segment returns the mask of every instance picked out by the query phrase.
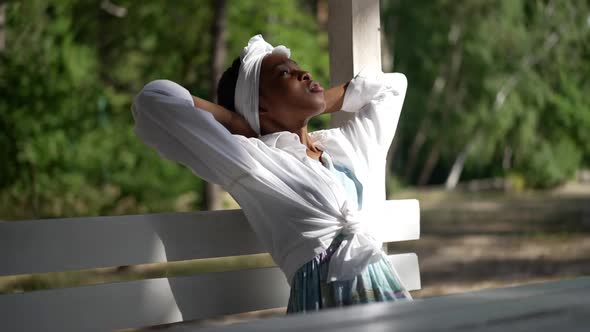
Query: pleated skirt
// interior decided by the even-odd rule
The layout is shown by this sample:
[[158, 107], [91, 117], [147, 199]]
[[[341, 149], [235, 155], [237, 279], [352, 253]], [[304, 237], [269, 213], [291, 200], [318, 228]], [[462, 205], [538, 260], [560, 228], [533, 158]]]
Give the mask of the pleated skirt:
[[385, 257], [378, 261], [369, 265], [363, 272], [351, 280], [327, 282], [327, 277], [329, 262], [333, 254], [344, 238], [344, 234], [338, 234], [328, 248], [298, 269], [294, 275], [286, 314], [314, 311], [318, 311], [325, 308], [346, 306], [355, 304], [391, 301], [411, 301], [412, 297], [403, 286], [390, 262]]

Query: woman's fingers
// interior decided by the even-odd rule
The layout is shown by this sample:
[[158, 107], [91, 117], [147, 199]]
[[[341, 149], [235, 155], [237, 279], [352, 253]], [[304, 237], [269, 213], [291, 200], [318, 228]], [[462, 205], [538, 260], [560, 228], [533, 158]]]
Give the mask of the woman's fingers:
[[252, 129], [244, 118], [238, 113], [232, 112], [231, 122], [228, 130], [233, 134], [237, 134], [242, 135], [248, 137], [258, 137], [257, 133]]

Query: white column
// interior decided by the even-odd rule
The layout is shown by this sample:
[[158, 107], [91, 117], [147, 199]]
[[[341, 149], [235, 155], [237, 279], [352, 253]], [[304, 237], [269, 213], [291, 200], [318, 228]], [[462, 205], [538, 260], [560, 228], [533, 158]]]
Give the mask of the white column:
[[[367, 64], [373, 64], [381, 67], [380, 27], [379, 0], [329, 0], [329, 12], [328, 25], [330, 52], [330, 69], [331, 87], [343, 83], [349, 80]], [[353, 114], [342, 112], [336, 112], [331, 115], [331, 127], [335, 127], [347, 120]]]

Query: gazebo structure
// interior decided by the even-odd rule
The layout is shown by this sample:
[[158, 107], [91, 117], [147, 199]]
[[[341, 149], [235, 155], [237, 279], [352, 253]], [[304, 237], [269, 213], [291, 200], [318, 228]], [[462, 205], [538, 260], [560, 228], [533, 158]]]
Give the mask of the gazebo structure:
[[[257, 254], [264, 254], [265, 250], [250, 227], [240, 209], [235, 210], [119, 216], [0, 222], [0, 276], [75, 270]], [[142, 327], [200, 319], [249, 311], [283, 307], [287, 304], [289, 287], [281, 271], [272, 264], [238, 271], [213, 272], [187, 276], [132, 281], [0, 295], [0, 331], [98, 331]], [[500, 331], [535, 331], [548, 329], [587, 330], [590, 325], [590, 276], [572, 280], [483, 291], [404, 303], [383, 303], [323, 311], [312, 315], [296, 315], [275, 319], [264, 319], [242, 325], [212, 328], [217, 331], [292, 331], [311, 330], [334, 331], [385, 330], [423, 331], [438, 330]], [[330, 67], [332, 84], [341, 83], [351, 78], [366, 64], [381, 66], [379, 0], [329, 0]], [[416, 200], [386, 201], [386, 210], [393, 219], [378, 226], [385, 242], [419, 239], [419, 206]], [[390, 255], [409, 291], [421, 288], [416, 254]], [[336, 127], [354, 114], [333, 113], [331, 125]], [[187, 323], [167, 327], [169, 331], [191, 331], [197, 328]]]
[[[73, 218], [0, 223], [0, 276], [65, 271], [245, 255], [266, 253], [240, 209], [235, 210], [101, 217]], [[205, 273], [189, 276], [153, 279], [38, 291], [0, 296], [0, 328], [9, 331], [81, 331], [114, 329], [164, 324], [257, 310], [283, 307], [288, 303], [289, 287], [280, 269], [271, 265], [246, 270]], [[329, 4], [329, 23], [331, 80], [334, 85], [348, 80], [366, 64], [380, 65], [379, 0], [331, 0]], [[419, 209], [417, 200], [386, 201], [388, 214], [395, 217], [389, 223], [380, 225], [379, 234], [385, 234], [384, 242], [411, 240], [419, 238]], [[406, 286], [411, 290], [420, 289], [420, 279], [416, 254], [400, 254], [390, 256]], [[336, 126], [354, 114], [333, 113], [331, 125]]]

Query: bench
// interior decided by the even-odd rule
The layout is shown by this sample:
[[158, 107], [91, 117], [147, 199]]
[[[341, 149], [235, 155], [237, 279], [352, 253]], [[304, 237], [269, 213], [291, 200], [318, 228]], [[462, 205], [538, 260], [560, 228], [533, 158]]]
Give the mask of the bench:
[[587, 331], [590, 324], [590, 276], [582, 276], [571, 279], [539, 282], [522, 285], [471, 291], [463, 293], [418, 299], [411, 303], [398, 303], [390, 302], [371, 305], [347, 307], [336, 310], [326, 310], [310, 315], [290, 315], [273, 319], [259, 320], [228, 325], [197, 328], [190, 326], [175, 326], [166, 331], [173, 332], [186, 332], [190, 331], [209, 332], [288, 332], [311, 331], [333, 332], [354, 331], [402, 331], [406, 332], [435, 331], [501, 332], [508, 331], [530, 332], [547, 331]]
[[[0, 222], [0, 276], [89, 269], [265, 253], [264, 249], [251, 229], [241, 210], [233, 210], [99, 217], [92, 217]], [[133, 328], [192, 320], [287, 306], [290, 286], [277, 266], [233, 271], [204, 273], [186, 276], [129, 281], [0, 295], [1, 328], [5, 331], [85, 331]], [[386, 202], [387, 215], [392, 216], [391, 221], [378, 226], [380, 234], [385, 234], [384, 242], [412, 240], [419, 238], [419, 205], [417, 200], [391, 200]], [[420, 281], [417, 256], [411, 253], [389, 256], [409, 290], [420, 289]]]

